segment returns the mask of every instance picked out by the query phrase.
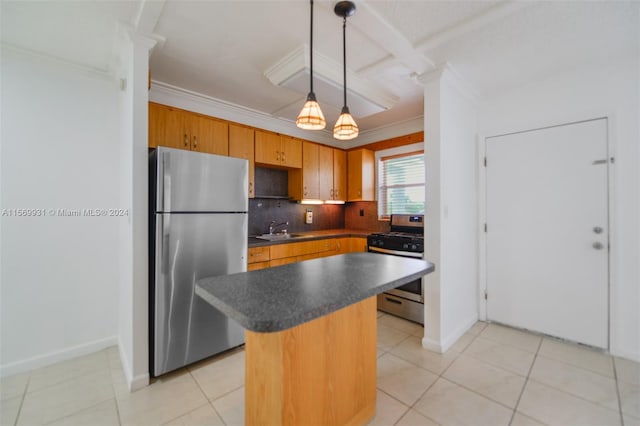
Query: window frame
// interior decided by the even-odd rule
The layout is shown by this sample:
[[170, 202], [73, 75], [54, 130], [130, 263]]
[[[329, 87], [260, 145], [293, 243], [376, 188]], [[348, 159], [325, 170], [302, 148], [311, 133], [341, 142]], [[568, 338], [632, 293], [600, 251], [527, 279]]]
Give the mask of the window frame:
[[[402, 157], [411, 155], [420, 152], [424, 153], [424, 143], [423, 142], [377, 151], [375, 153], [375, 177], [376, 205], [378, 220], [383, 221], [390, 221], [390, 215], [383, 215], [381, 210], [380, 189], [380, 169], [379, 165], [382, 160]], [[425, 161], [425, 188], [426, 186], [426, 159]]]

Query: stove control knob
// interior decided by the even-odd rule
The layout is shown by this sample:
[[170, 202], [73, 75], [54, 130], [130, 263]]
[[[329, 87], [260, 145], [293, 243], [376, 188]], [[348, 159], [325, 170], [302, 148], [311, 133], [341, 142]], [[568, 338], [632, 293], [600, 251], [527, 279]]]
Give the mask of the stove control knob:
[[403, 249], [408, 249], [409, 247], [409, 245], [405, 243], [404, 245], [403, 243]]
[[414, 243], [411, 247], [412, 250], [416, 250], [417, 248], [417, 247]]

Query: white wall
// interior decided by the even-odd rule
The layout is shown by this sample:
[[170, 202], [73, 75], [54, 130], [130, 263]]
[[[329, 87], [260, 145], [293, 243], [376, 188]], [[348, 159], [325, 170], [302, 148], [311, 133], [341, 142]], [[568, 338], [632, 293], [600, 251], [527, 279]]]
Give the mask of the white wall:
[[121, 361], [130, 391], [147, 385], [149, 381], [148, 290], [148, 67], [149, 49], [155, 45], [155, 41], [135, 34], [128, 30], [122, 29], [120, 49], [120, 68], [117, 75], [123, 82], [123, 89], [119, 97], [120, 107], [120, 135], [121, 173], [119, 177], [120, 193], [120, 200], [131, 212], [129, 221], [120, 223], [119, 234], [119, 244], [121, 248], [119, 259], [120, 275], [118, 337]]
[[[2, 110], [1, 119], [1, 209], [31, 208], [36, 209], [105, 209], [122, 207], [118, 196], [119, 155], [118, 142], [117, 87], [112, 79], [61, 63], [11, 50], [3, 46], [1, 69]], [[118, 225], [127, 218], [107, 217], [60, 217], [49, 214], [45, 217], [1, 217], [1, 315], [1, 374], [8, 375], [116, 344], [118, 277]]]
[[610, 320], [610, 351], [614, 354], [640, 361], [640, 261], [640, 149], [640, 104], [640, 70], [638, 57], [608, 63], [586, 66], [531, 83], [526, 86], [486, 101], [480, 108], [479, 121], [480, 133], [484, 136], [494, 135], [604, 116], [609, 117], [609, 135], [610, 153], [616, 159], [610, 174], [611, 271], [610, 292], [611, 305]]
[[424, 346], [435, 351], [444, 352], [478, 320], [477, 300], [477, 179], [476, 132], [477, 127], [476, 106], [462, 83], [450, 69], [446, 67], [422, 78], [425, 86], [425, 151], [427, 174], [425, 236], [425, 258], [435, 263], [437, 271], [425, 277], [425, 335], [423, 341]]

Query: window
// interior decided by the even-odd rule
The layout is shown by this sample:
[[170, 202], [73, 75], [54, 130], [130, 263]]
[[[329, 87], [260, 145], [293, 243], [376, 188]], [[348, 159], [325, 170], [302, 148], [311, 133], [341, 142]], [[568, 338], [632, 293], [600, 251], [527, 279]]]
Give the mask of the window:
[[392, 214], [424, 214], [425, 208], [425, 164], [423, 151], [414, 151], [407, 153], [380, 157], [378, 161], [378, 213], [381, 218], [388, 218]]

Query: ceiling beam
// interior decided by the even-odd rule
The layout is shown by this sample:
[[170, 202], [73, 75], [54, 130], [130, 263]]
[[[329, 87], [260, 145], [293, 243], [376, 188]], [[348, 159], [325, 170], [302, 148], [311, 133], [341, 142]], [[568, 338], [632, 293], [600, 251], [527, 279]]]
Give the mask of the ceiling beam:
[[415, 48], [422, 52], [428, 51], [438, 47], [445, 43], [459, 38], [466, 34], [488, 26], [494, 22], [522, 9], [527, 7], [536, 2], [518, 1], [506, 1], [496, 5], [477, 15], [452, 25], [441, 31], [432, 35], [417, 43]]
[[137, 33], [147, 35], [153, 35], [157, 24], [161, 15], [165, 4], [165, 0], [141, 0], [138, 10], [133, 22], [133, 27]]
[[[399, 62], [403, 64], [414, 73], [421, 74], [435, 68], [435, 64], [423, 53], [415, 49], [409, 40], [389, 22], [364, 0], [355, 0], [357, 12], [356, 17], [349, 20], [349, 25], [356, 29], [373, 42], [388, 52], [391, 56], [370, 66], [377, 69], [393, 62]], [[369, 66], [359, 69], [358, 73], [369, 73]], [[321, 5], [333, 8], [333, 3], [328, 3], [322, 2]]]

